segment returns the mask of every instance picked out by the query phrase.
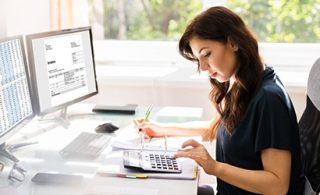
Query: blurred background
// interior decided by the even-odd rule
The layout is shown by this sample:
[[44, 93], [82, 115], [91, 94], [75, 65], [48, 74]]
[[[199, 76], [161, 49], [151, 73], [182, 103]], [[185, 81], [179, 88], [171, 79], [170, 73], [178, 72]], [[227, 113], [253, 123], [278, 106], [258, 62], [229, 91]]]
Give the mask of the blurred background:
[[209, 7], [219, 5], [226, 6], [240, 15], [250, 27], [258, 39], [261, 55], [265, 62], [275, 68], [284, 83], [294, 102], [299, 118], [305, 106], [305, 93], [308, 73], [313, 62], [319, 57], [320, 23], [320, 0], [167, 0], [29, 0], [0, 0], [0, 37], [29, 34], [47, 31], [86, 26], [91, 26], [93, 30], [94, 48], [100, 94], [85, 101], [115, 105], [131, 103], [136, 103], [141, 105], [176, 106], [200, 107], [204, 109], [203, 119], [210, 119], [214, 113], [208, 95], [210, 88], [207, 75], [196, 72], [196, 65], [189, 62], [180, 57], [177, 51], [177, 43], [187, 24], [194, 16]]

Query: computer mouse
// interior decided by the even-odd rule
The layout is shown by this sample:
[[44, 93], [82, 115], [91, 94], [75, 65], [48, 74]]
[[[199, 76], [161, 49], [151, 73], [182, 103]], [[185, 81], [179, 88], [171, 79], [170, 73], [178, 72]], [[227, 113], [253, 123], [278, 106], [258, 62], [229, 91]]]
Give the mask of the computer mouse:
[[95, 130], [98, 133], [112, 133], [120, 128], [116, 125], [112, 123], [105, 123], [103, 124], [102, 124], [96, 127]]

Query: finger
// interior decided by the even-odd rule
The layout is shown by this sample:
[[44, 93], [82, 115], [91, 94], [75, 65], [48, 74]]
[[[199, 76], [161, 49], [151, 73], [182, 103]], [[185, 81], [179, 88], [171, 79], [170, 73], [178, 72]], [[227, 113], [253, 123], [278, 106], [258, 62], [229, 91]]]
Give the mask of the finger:
[[174, 158], [180, 158], [184, 157], [187, 158], [191, 158], [192, 160], [192, 153], [189, 151], [184, 150], [180, 150], [178, 151], [174, 154]]
[[140, 124], [138, 127], [139, 132], [142, 132], [147, 133], [148, 129], [150, 129], [150, 127], [148, 127], [148, 123], [147, 125], [144, 121], [144, 123]]
[[145, 133], [142, 135], [144, 135], [144, 139], [150, 139], [151, 137]]
[[186, 141], [182, 144], [182, 148], [184, 148], [188, 146], [197, 147], [201, 145], [201, 144], [196, 141], [192, 139], [190, 139]]
[[191, 148], [187, 149], [178, 149], [178, 152], [190, 152], [194, 151], [194, 148]]
[[139, 133], [146, 134], [146, 128], [142, 126], [141, 125], [138, 129]]
[[140, 125], [139, 121], [135, 120], [133, 120], [133, 122], [135, 126], [135, 127], [139, 127]]
[[134, 124], [137, 126], [139, 126], [144, 123], [144, 118], [140, 117], [141, 118], [137, 118], [133, 120]]

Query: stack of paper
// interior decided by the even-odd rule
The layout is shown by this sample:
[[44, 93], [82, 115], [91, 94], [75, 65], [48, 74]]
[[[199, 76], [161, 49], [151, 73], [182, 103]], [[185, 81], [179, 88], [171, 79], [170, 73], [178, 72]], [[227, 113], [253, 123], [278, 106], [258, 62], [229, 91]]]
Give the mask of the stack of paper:
[[[117, 139], [115, 139], [111, 145], [114, 150], [141, 150], [142, 148], [141, 138], [137, 132], [137, 130], [131, 125], [128, 126], [122, 131], [126, 133], [120, 133]], [[202, 139], [200, 135], [196, 137], [168, 137], [167, 140], [167, 151], [177, 151], [180, 147], [181, 149], [182, 144], [189, 139], [194, 139], [200, 143]], [[143, 149], [145, 150], [162, 151], [160, 150], [165, 151], [165, 138], [164, 137], [160, 138], [156, 138], [146, 139], [144, 140]]]
[[[123, 150], [135, 150], [162, 151], [168, 154], [172, 154], [176, 152], [186, 140], [191, 139], [190, 137], [167, 137], [167, 149], [165, 146], [165, 138], [159, 138], [145, 139], [142, 148], [141, 138], [137, 132], [133, 125], [129, 125], [124, 131], [118, 133], [122, 135], [118, 135], [111, 145], [113, 150], [106, 158], [104, 163], [99, 169], [97, 173], [102, 176], [112, 176], [128, 178], [155, 178], [178, 179], [186, 179], [191, 180], [196, 179], [198, 171], [198, 166], [193, 160], [185, 158], [179, 158], [178, 160], [182, 168], [182, 173], [158, 173], [144, 172], [141, 170], [125, 168], [123, 164]], [[201, 142], [201, 136], [191, 138]]]
[[174, 179], [178, 179], [191, 180], [196, 179], [198, 172], [198, 166], [193, 160], [185, 158], [179, 158], [178, 160], [182, 167], [182, 173], [158, 173], [142, 172], [138, 170], [125, 168], [123, 165], [122, 152], [123, 151], [113, 151], [105, 160], [104, 165], [99, 168], [97, 174], [101, 175], [102, 176], [111, 176], [127, 178], [143, 178]]

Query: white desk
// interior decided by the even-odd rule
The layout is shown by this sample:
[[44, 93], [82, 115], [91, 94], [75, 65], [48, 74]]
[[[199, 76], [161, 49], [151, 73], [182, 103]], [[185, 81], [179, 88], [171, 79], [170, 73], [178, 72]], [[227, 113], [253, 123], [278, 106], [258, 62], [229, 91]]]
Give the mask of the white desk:
[[[93, 105], [87, 105], [79, 104], [71, 107], [69, 113], [71, 117], [70, 122], [70, 126], [66, 129], [60, 126], [50, 127], [51, 122], [44, 123], [34, 122], [23, 129], [24, 130], [12, 138], [11, 142], [20, 141], [38, 141], [38, 144], [17, 151], [13, 154], [20, 159], [20, 164], [29, 172], [27, 172], [25, 181], [18, 185], [14, 186], [20, 195], [44, 195], [85, 194], [89, 188], [103, 189], [105, 194], [135, 194], [155, 194], [162, 195], [175, 194], [194, 195], [197, 191], [198, 179], [194, 180], [176, 180], [154, 179], [130, 179], [111, 177], [103, 177], [95, 174], [97, 170], [102, 164], [104, 159], [112, 149], [108, 146], [101, 155], [95, 159], [71, 159], [63, 158], [58, 152], [78, 134], [82, 131], [94, 132], [94, 128], [98, 125], [107, 121], [111, 121], [118, 124], [121, 128], [131, 124], [133, 118], [139, 116], [143, 116], [145, 109], [138, 108], [137, 115], [131, 115], [91, 114], [90, 111]], [[31, 178], [38, 172], [57, 172], [69, 174], [79, 174], [84, 176], [83, 184], [79, 186], [41, 185], [32, 183]], [[77, 113], [83, 113], [85, 114], [72, 117], [74, 107]], [[122, 128], [114, 136], [120, 135], [125, 128]], [[192, 116], [188, 115], [187, 120], [193, 120]], [[152, 116], [157, 118], [156, 113]], [[197, 113], [199, 109], [194, 109]], [[108, 189], [108, 193], [104, 190]], [[180, 115], [179, 120], [182, 120]], [[201, 115], [197, 117], [200, 119]]]

